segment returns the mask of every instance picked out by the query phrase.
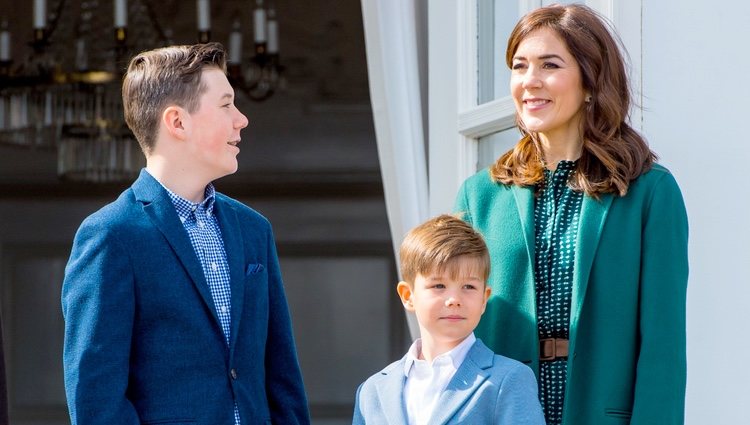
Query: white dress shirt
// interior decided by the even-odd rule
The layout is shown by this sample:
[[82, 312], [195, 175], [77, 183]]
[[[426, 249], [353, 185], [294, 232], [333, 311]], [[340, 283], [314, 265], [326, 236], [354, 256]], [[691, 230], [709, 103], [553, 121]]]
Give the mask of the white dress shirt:
[[427, 361], [419, 359], [421, 352], [421, 339], [417, 339], [412, 345], [407, 353], [404, 368], [406, 379], [404, 390], [404, 397], [409, 425], [426, 425], [434, 410], [440, 396], [465, 358], [469, 350], [476, 340], [473, 333], [453, 349], [434, 358], [431, 364]]

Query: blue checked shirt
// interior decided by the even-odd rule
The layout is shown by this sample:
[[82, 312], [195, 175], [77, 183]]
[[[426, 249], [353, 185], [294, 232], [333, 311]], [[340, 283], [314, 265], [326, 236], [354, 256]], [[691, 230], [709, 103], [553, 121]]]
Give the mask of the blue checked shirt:
[[[215, 190], [213, 184], [206, 186], [203, 202], [196, 204], [185, 199], [165, 188], [189, 237], [195, 252], [200, 261], [219, 319], [227, 346], [230, 342], [231, 303], [230, 273], [221, 231], [213, 210], [215, 202]], [[238, 406], [235, 401], [234, 413], [235, 425], [240, 425]]]

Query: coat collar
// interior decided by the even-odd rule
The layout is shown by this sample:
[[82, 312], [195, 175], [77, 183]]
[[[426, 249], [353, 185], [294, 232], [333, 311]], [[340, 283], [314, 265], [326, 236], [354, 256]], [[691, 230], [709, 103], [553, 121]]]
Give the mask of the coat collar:
[[574, 264], [574, 279], [572, 291], [570, 326], [571, 349], [574, 350], [579, 317], [585, 297], [590, 274], [594, 259], [609, 210], [614, 198], [613, 194], [603, 194], [599, 200], [584, 194], [579, 220], [579, 225]]
[[391, 425], [408, 425], [407, 414], [403, 396], [403, 392], [406, 378], [403, 372], [406, 355], [401, 360], [391, 365], [382, 371], [383, 378], [376, 383], [376, 391], [380, 400], [380, 404], [383, 408], [383, 413], [387, 420], [386, 422]]
[[[469, 351], [466, 357], [454, 375], [441, 395], [431, 418], [428, 424], [446, 424], [466, 402], [480, 387], [490, 374], [487, 370], [493, 366], [494, 353], [478, 338]], [[403, 372], [406, 355], [401, 360], [389, 366], [380, 373], [385, 376], [374, 385], [388, 423], [392, 425], [407, 425], [407, 415], [403, 397], [404, 391], [405, 377]]]
[[[571, 351], [575, 346], [577, 325], [587, 288], [590, 272], [606, 218], [614, 197], [612, 194], [604, 194], [598, 200], [584, 194], [580, 213], [578, 235], [575, 253], [575, 272], [572, 292], [570, 326]], [[514, 185], [510, 188], [513, 193], [521, 222], [528, 256], [533, 270], [535, 257], [534, 198], [534, 187], [522, 187]], [[532, 281], [529, 289], [535, 292], [535, 286]], [[529, 299], [536, 300], [535, 294]], [[533, 311], [536, 311], [536, 306], [534, 301]]]
[[218, 193], [214, 209], [221, 232], [230, 272], [231, 304], [231, 317], [230, 348], [233, 349], [239, 332], [240, 319], [242, 316], [245, 287], [245, 265], [244, 246], [239, 218], [236, 211], [228, 202], [224, 202], [224, 198]]
[[[132, 186], [136, 200], [141, 203], [144, 212], [165, 237], [193, 282], [215, 321], [219, 325], [218, 315], [199, 260], [193, 248], [188, 235], [180, 221], [174, 206], [166, 191], [160, 183], [144, 169]], [[230, 271], [232, 317], [230, 346], [233, 347], [236, 340], [244, 296], [244, 253], [238, 218], [234, 209], [217, 194], [214, 210], [221, 230]]]
[[477, 340], [439, 398], [436, 407], [428, 423], [431, 425], [446, 424], [473, 395], [490, 375], [487, 369], [492, 367], [494, 360], [494, 353], [483, 344], [481, 340]]

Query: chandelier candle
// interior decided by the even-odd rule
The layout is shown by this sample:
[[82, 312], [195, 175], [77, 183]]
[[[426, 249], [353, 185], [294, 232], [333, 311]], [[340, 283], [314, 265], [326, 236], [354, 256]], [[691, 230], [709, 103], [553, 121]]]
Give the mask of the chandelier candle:
[[45, 28], [46, 24], [46, 0], [34, 0], [33, 6], [34, 24], [33, 29], [37, 30]]
[[114, 5], [114, 28], [123, 28], [127, 27], [127, 0], [115, 0]]

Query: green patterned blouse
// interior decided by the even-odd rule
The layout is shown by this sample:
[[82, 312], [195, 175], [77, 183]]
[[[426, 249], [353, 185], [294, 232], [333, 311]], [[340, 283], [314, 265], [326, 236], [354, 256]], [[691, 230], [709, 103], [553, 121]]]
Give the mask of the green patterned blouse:
[[[574, 257], [583, 193], [574, 191], [567, 184], [576, 167], [576, 161], [561, 161], [555, 171], [544, 170], [544, 181], [539, 188], [534, 209], [535, 235], [535, 274], [539, 338], [569, 338], [570, 309], [574, 271]], [[548, 425], [557, 425], [561, 423], [565, 390], [567, 366], [567, 358], [561, 358], [553, 361], [544, 361], [540, 362], [539, 381], [539, 394]]]

